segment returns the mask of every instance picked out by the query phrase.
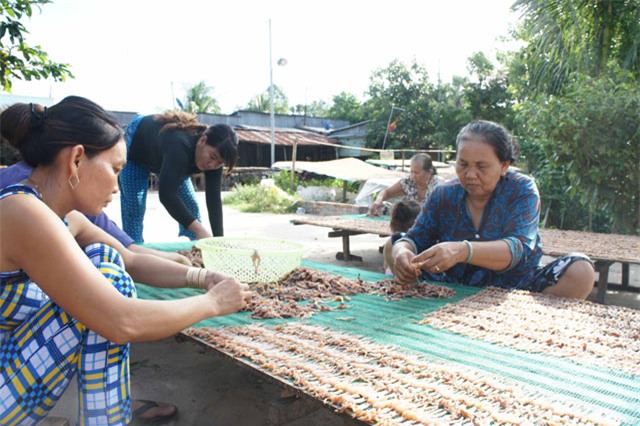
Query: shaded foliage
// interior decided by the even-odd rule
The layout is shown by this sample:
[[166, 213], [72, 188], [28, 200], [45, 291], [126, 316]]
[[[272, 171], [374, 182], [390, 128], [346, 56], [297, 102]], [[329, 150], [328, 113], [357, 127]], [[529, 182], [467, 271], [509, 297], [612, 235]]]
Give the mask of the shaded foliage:
[[436, 97], [437, 103], [435, 114], [435, 120], [436, 126], [432, 137], [438, 149], [454, 149], [456, 137], [459, 130], [466, 124], [471, 121], [473, 116], [467, 107], [467, 100], [465, 96], [465, 86], [468, 82], [467, 78], [458, 77], [454, 77], [451, 84], [441, 84], [438, 88]]
[[[551, 95], [541, 96], [522, 105], [520, 131], [539, 144], [540, 151], [529, 159], [531, 170], [548, 193], [556, 192], [553, 188], [563, 188], [571, 204], [558, 205], [564, 216], [581, 210], [583, 217], [589, 218], [586, 228], [601, 231], [608, 230], [624, 233], [637, 232], [640, 227], [640, 214], [638, 207], [640, 198], [640, 88], [630, 72], [612, 71], [598, 78], [581, 76], [566, 87], [566, 96], [558, 97]], [[608, 217], [609, 223], [599, 225], [597, 230], [593, 219], [603, 213]], [[532, 163], [532, 159], [537, 157], [539, 163]]]
[[55, 62], [49, 59], [48, 55], [39, 45], [33, 46], [29, 45], [24, 37], [29, 32], [20, 20], [32, 17], [34, 6], [40, 9], [44, 5], [51, 2], [50, 0], [0, 0], [0, 87], [7, 92], [11, 92], [12, 86], [12, 80], [23, 80], [27, 81], [51, 78], [55, 81], [64, 81], [68, 78], [75, 78], [70, 69], [69, 64]]
[[468, 69], [471, 77], [475, 77], [475, 82], [467, 81], [464, 87], [464, 97], [466, 101], [466, 107], [473, 119], [480, 119], [493, 121], [501, 124], [510, 129], [513, 124], [513, 108], [514, 100], [508, 88], [508, 83], [506, 74], [498, 71], [485, 55], [481, 52], [475, 52], [468, 60]]
[[560, 94], [566, 84], [570, 83], [576, 73], [597, 76], [606, 71], [611, 64], [630, 71], [637, 80], [640, 76], [640, 0], [516, 0], [512, 8], [521, 15], [521, 24], [514, 34], [516, 39], [524, 41], [525, 45], [514, 58], [510, 73], [523, 81], [526, 85], [518, 85], [519, 89], [535, 94], [544, 93]]
[[326, 117], [335, 119], [346, 120], [352, 124], [361, 122], [366, 120], [364, 113], [362, 104], [353, 93], [341, 92], [340, 94], [333, 96], [332, 103], [327, 112]]
[[316, 100], [308, 104], [298, 104], [290, 108], [291, 113], [295, 114], [302, 115], [309, 117], [326, 117], [328, 113], [329, 106], [325, 101], [321, 100]]
[[[430, 137], [436, 130], [435, 118], [436, 100], [433, 96], [434, 86], [430, 83], [426, 69], [415, 61], [408, 66], [395, 59], [385, 68], [379, 69], [373, 72], [368, 92], [369, 100], [365, 102], [364, 109], [366, 116], [371, 120], [370, 131], [367, 142], [369, 147], [382, 148], [384, 143], [387, 149], [409, 148], [422, 149], [430, 149], [434, 144]], [[399, 108], [391, 118], [397, 121], [393, 132], [389, 133], [385, 142], [384, 137], [392, 110], [392, 106]]]

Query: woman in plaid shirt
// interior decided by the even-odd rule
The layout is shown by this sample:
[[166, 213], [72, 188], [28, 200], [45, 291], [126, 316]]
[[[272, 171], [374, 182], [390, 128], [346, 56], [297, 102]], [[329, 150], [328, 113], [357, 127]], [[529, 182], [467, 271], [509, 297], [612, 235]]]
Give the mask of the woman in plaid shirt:
[[[129, 343], [165, 338], [206, 318], [232, 313], [244, 307], [251, 294], [247, 286], [228, 276], [201, 268], [191, 268], [163, 258], [129, 251], [117, 240], [90, 222], [84, 215], [96, 215], [107, 205], [118, 190], [117, 178], [126, 161], [126, 148], [122, 130], [114, 118], [95, 103], [73, 95], [48, 109], [36, 104], [15, 104], [2, 111], [0, 118], [0, 135], [19, 150], [26, 163], [35, 169], [25, 181], [0, 189], [0, 410], [0, 425], [30, 425], [38, 423], [53, 408], [74, 375], [78, 375], [79, 425], [124, 425], [132, 419], [129, 379]], [[192, 287], [203, 289], [203, 293], [177, 300], [165, 301], [137, 299], [134, 281], [165, 288]]]

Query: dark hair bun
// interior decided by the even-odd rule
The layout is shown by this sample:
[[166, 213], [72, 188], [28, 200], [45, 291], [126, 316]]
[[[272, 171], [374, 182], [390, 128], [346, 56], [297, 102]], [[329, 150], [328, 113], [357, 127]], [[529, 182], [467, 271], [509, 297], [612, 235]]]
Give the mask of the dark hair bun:
[[32, 115], [31, 111], [41, 110], [43, 109], [40, 105], [34, 104], [16, 103], [3, 111], [0, 115], [1, 120], [0, 131], [3, 139], [13, 146], [18, 149], [23, 145], [32, 127], [41, 127], [41, 119], [32, 126]]
[[122, 129], [114, 116], [95, 103], [85, 98], [76, 96], [70, 96], [49, 108], [36, 104], [17, 103], [6, 108], [0, 115], [0, 131], [2, 138], [18, 149], [24, 161], [29, 165], [34, 167], [40, 164], [46, 165], [52, 163], [60, 151], [67, 146], [83, 145], [86, 154], [90, 156], [110, 148], [123, 138]]

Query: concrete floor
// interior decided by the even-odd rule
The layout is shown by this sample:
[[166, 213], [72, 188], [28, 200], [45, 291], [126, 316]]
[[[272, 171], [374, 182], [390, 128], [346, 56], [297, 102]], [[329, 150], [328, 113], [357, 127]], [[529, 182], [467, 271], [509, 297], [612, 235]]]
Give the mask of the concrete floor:
[[[183, 426], [191, 425], [244, 426], [279, 425], [288, 426], [349, 426], [357, 423], [324, 407], [318, 402], [301, 399], [281, 398], [288, 395], [276, 384], [259, 377], [230, 360], [191, 342], [170, 338], [159, 341], [133, 344], [131, 353], [132, 393], [134, 398], [173, 402], [179, 407], [180, 412], [177, 418], [167, 425]], [[347, 263], [336, 260], [335, 255], [341, 248], [341, 240], [327, 237], [328, 228], [305, 225], [293, 225], [289, 222], [295, 215], [246, 214], [225, 206], [225, 234], [229, 236], [264, 236], [302, 242], [308, 249], [305, 258], [316, 261], [360, 268], [382, 273], [382, 256], [377, 250], [384, 240], [376, 235], [360, 235], [351, 237], [351, 252], [363, 257], [363, 261]], [[162, 242], [177, 241], [177, 225], [160, 205], [156, 193], [151, 192], [148, 197], [144, 236], [147, 242]], [[75, 384], [71, 385], [50, 415], [74, 419], [77, 409]], [[640, 293], [608, 292], [606, 303], [640, 309]], [[110, 217], [120, 224], [119, 201], [117, 197], [107, 210]], [[632, 264], [630, 284], [640, 288], [640, 267]], [[617, 264], [611, 267], [610, 282], [620, 282], [620, 268]], [[200, 205], [205, 206], [203, 194], [198, 192]], [[595, 290], [590, 299], [595, 301]]]

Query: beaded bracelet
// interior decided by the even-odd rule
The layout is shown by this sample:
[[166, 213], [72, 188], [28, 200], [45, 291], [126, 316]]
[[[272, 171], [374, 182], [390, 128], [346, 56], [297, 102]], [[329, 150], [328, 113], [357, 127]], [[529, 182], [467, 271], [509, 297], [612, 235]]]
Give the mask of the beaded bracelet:
[[466, 240], [462, 241], [466, 244], [469, 250], [469, 254], [464, 263], [468, 263], [471, 261], [473, 254], [473, 247], [471, 243], [468, 241]]

